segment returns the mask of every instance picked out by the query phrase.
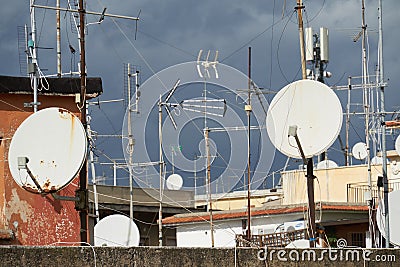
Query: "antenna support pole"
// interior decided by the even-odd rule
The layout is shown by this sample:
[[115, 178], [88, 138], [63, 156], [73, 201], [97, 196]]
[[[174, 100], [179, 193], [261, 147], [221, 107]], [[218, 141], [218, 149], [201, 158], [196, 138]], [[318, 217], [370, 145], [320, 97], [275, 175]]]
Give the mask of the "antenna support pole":
[[308, 232], [310, 244], [311, 248], [315, 247], [315, 240], [316, 242], [315, 234], [316, 232], [315, 213], [314, 186], [314, 179], [316, 178], [313, 173], [313, 162], [312, 158], [306, 158], [297, 133], [297, 126], [290, 126], [288, 136], [291, 136], [295, 138], [297, 146], [300, 152], [304, 165], [306, 165], [307, 171], [306, 175], [307, 179], [307, 184], [308, 206]]
[[[85, 12], [83, 0], [79, 0], [79, 11], [80, 23], [79, 28], [80, 32], [79, 36], [80, 44], [80, 74], [81, 82], [80, 101], [81, 121], [83, 125], [86, 132], [87, 132], [87, 120], [86, 116], [87, 114], [86, 91], [86, 72], [85, 49]], [[81, 235], [81, 242], [88, 243], [89, 240], [88, 235], [89, 234], [88, 227], [88, 197], [81, 197], [79, 203], [76, 208], [80, 213]], [[86, 158], [81, 169], [79, 176], [79, 188], [76, 193], [82, 196], [88, 196], [87, 181], [87, 158]]]
[[161, 96], [160, 94], [159, 109], [159, 191], [160, 189], [159, 196], [159, 220], [158, 224], [159, 228], [159, 246], [162, 247], [162, 187], [163, 167], [162, 146], [162, 109]]
[[384, 77], [383, 54], [383, 38], [382, 15], [382, 0], [379, 0], [378, 16], [379, 20], [378, 22], [379, 28], [379, 74], [380, 94], [381, 105], [382, 127], [382, 171], [383, 175], [384, 195], [384, 205], [385, 227], [385, 247], [388, 248], [390, 247], [390, 228], [389, 211], [388, 192], [389, 194], [387, 171], [387, 164], [386, 141], [386, 134], [385, 113]]
[[213, 212], [212, 200], [211, 181], [211, 173], [210, 175], [211, 167], [210, 158], [209, 139], [209, 129], [205, 127], [204, 131], [206, 147], [207, 165], [207, 177], [206, 175], [207, 181], [208, 193], [209, 209], [210, 225], [211, 247], [214, 247], [214, 230], [213, 219], [213, 215], [212, 210]]
[[251, 104], [251, 47], [249, 47], [248, 50], [248, 99], [246, 107], [245, 105], [245, 110], [247, 114], [248, 131], [247, 146], [248, 151], [247, 158], [247, 213], [247, 231], [246, 236], [248, 241], [252, 240], [251, 239], [251, 198], [250, 200], [251, 194], [251, 161], [250, 144], [251, 146], [250, 139], [251, 125], [250, 121], [252, 109]]
[[304, 10], [304, 5], [302, 4], [302, 0], [297, 0], [297, 6], [294, 8], [297, 10], [298, 16], [299, 37], [300, 41], [300, 49], [301, 59], [302, 75], [302, 79], [307, 79], [306, 68], [305, 52], [304, 41], [304, 31], [302, 13], [303, 8]]

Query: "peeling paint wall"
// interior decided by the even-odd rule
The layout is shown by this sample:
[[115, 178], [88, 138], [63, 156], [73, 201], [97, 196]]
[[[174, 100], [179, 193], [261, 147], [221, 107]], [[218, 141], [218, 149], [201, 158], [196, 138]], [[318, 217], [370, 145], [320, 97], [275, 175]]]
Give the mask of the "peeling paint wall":
[[[31, 95], [14, 95], [0, 94], [0, 137], [3, 139], [0, 146], [0, 229], [8, 230], [12, 230], [15, 236], [15, 240], [0, 240], [0, 244], [37, 245], [47, 245], [59, 242], [80, 242], [80, 224], [79, 215], [75, 208], [74, 202], [56, 200], [50, 195], [43, 196], [28, 192], [17, 185], [11, 175], [8, 165], [8, 151], [12, 137], [18, 127], [28, 116], [32, 114], [32, 108], [24, 108], [24, 102], [32, 102]], [[78, 112], [74, 101], [74, 97], [50, 96], [41, 96], [40, 100], [43, 104], [38, 109], [54, 106], [62, 107], [76, 113]], [[74, 196], [77, 188], [78, 180], [76, 177], [73, 182], [58, 193], [61, 195]], [[51, 125], [44, 125], [44, 127], [51, 127]], [[32, 136], [32, 143], [36, 138]]]

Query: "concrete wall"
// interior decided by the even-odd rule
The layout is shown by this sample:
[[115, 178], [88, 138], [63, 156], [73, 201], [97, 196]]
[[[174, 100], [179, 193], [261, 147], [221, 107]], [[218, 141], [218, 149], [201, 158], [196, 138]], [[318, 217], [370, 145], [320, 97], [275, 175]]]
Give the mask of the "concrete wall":
[[193, 248], [149, 247], [114, 248], [108, 247], [31, 247], [16, 246], [12, 247], [0, 247], [0, 266], [78, 266], [82, 267], [103, 266], [127, 266], [154, 267], [161, 266], [166, 267], [178, 266], [183, 267], [190, 266], [208, 266], [229, 267], [234, 266], [249, 267], [267, 266], [271, 267], [280, 266], [305, 266], [309, 267], [320, 266], [332, 267], [337, 266], [377, 266], [398, 266], [400, 261], [400, 250], [396, 249], [364, 251], [364, 259], [362, 249], [332, 249], [329, 253], [328, 249], [305, 250], [272, 248], [267, 250], [252, 248], [246, 248], [236, 249], [232, 248], [220, 249]]

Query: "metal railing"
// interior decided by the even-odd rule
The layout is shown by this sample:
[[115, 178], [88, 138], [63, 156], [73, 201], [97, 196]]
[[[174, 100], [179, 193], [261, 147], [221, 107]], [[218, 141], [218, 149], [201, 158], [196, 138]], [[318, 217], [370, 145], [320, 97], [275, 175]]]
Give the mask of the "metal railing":
[[236, 247], [267, 247], [265, 246], [273, 247], [284, 247], [291, 243], [291, 242], [295, 240], [306, 239], [306, 229], [301, 230], [297, 230], [288, 232], [283, 232], [267, 234], [257, 235], [251, 235], [250, 240], [248, 240], [246, 234], [236, 234]]
[[[347, 202], [354, 203], [366, 203], [365, 194], [370, 191], [369, 190], [369, 186], [366, 184], [355, 183], [357, 184], [347, 184]], [[380, 198], [383, 198], [383, 188], [379, 191], [377, 186], [373, 185], [371, 188], [371, 197], [376, 200]], [[395, 190], [400, 190], [400, 182], [389, 182], [389, 192], [391, 192]]]

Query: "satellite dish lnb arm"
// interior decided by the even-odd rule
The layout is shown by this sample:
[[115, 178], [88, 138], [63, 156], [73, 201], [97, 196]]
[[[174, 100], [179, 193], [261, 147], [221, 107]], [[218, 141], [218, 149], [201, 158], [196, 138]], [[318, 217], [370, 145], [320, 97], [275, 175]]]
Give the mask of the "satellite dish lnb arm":
[[29, 161], [30, 160], [26, 157], [18, 157], [18, 169], [26, 169], [27, 172], [29, 176], [32, 180], [37, 188], [38, 192], [42, 194], [44, 192], [34, 175], [32, 173], [27, 164]]
[[299, 138], [297, 134], [297, 126], [295, 125], [291, 126], [289, 126], [288, 134], [289, 138], [291, 136], [295, 138], [297, 146], [299, 150], [301, 156], [303, 160], [304, 165], [307, 165], [308, 163], [308, 162], [307, 158], [306, 158], [300, 142]]

